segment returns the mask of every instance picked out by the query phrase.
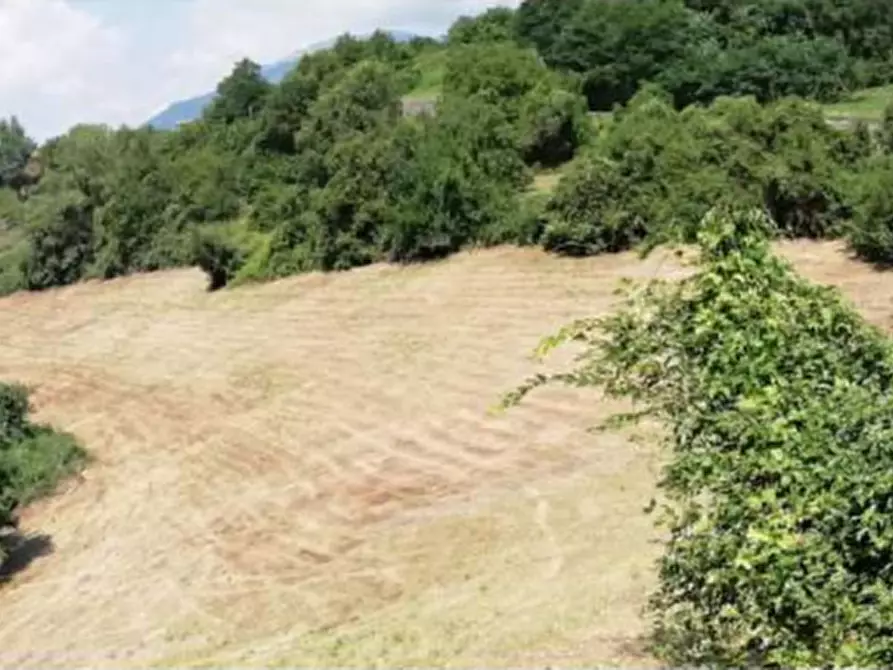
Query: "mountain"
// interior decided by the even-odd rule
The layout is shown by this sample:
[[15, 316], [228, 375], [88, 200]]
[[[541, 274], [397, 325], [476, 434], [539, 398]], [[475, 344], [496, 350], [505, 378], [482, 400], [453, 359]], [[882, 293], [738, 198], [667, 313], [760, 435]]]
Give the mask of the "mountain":
[[[147, 121], [146, 125], [159, 129], [168, 130], [176, 128], [179, 124], [197, 119], [214, 98], [216, 93], [211, 92], [173, 103], [165, 109]], [[325, 41], [313, 44], [280, 61], [262, 66], [262, 73], [265, 78], [272, 83], [279, 83], [285, 76], [297, 63], [302, 55], [329, 48], [335, 44], [337, 37]], [[402, 42], [409, 41], [417, 36], [413, 33], [401, 30], [387, 31], [396, 40]]]

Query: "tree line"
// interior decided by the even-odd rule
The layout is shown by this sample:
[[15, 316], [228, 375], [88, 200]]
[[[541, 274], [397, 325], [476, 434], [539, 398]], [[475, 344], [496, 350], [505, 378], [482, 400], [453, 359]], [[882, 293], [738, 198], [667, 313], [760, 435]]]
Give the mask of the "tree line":
[[[853, 238], [857, 249], [878, 259], [887, 256], [883, 197], [875, 193], [887, 177], [884, 145], [862, 128], [852, 133], [827, 129], [818, 113], [794, 102], [758, 105], [796, 95], [825, 101], [852, 87], [885, 81], [893, 45], [893, 19], [876, 0], [763, 0], [759, 2], [648, 0], [526, 0], [518, 10], [496, 9], [456, 21], [443, 41], [424, 38], [399, 43], [382, 31], [365, 40], [344, 36], [330, 49], [306, 56], [278, 86], [265, 82], [256, 63], [242, 60], [218, 86], [217, 95], [201, 119], [171, 131], [82, 125], [36, 148], [15, 118], [0, 125], [0, 291], [35, 289], [196, 263], [207, 271], [212, 288], [315, 270], [339, 270], [377, 261], [411, 262], [441, 257], [468, 245], [537, 244], [564, 253], [613, 251], [692, 226], [708, 204], [718, 197], [762, 198], [785, 234], [840, 235], [855, 217], [866, 224]], [[439, 89], [433, 114], [404, 115], [402, 101], [428, 73], [424, 63], [439, 62]], [[530, 192], [533, 172], [575, 161], [553, 197]], [[614, 109], [613, 119], [594, 126], [586, 110]]]

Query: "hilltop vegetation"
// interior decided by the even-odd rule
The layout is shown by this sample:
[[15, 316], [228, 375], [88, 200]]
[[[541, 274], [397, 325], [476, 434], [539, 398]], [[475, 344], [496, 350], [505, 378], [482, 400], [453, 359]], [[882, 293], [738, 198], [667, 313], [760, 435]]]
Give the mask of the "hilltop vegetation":
[[[496, 9], [456, 21], [443, 42], [421, 38], [399, 42], [381, 31], [364, 40], [343, 36], [332, 48], [307, 55], [276, 85], [265, 80], [258, 65], [244, 60], [222, 83], [201, 119], [172, 131], [80, 126], [40, 147], [38, 184], [8, 183], [21, 197], [8, 208], [6, 229], [18, 231], [0, 240], [0, 289], [35, 289], [197, 263], [208, 272], [212, 288], [315, 270], [339, 270], [379, 260], [410, 262], [443, 256], [464, 246], [503, 243], [532, 244], [573, 254], [618, 250], [643, 240], [691, 236], [693, 223], [715, 199], [742, 197], [751, 204], [763, 201], [786, 235], [839, 236], [882, 206], [869, 185], [882, 184], [888, 170], [885, 143], [875, 143], [865, 129], [830, 131], [807, 103], [781, 102], [762, 110], [758, 105], [797, 96], [830, 103], [861, 87], [888, 83], [893, 45], [893, 20], [879, 3], [803, 0], [751, 2], [651, 0], [617, 3], [600, 0], [527, 0], [518, 10]], [[533, 173], [576, 159], [553, 199], [529, 191]], [[868, 257], [883, 260], [885, 226], [872, 214], [872, 230], [858, 234], [855, 248]], [[404, 98], [436, 97], [436, 115], [408, 117], [401, 113]], [[612, 110], [619, 105], [628, 108], [593, 132], [585, 110]], [[29, 152], [6, 161], [20, 175]]]

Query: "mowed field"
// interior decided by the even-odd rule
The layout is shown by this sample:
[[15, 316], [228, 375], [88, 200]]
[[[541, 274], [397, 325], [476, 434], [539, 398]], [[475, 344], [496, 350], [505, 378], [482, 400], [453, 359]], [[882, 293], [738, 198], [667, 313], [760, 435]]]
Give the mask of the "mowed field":
[[[33, 384], [37, 417], [77, 433], [96, 459], [83, 476], [24, 514], [24, 529], [51, 535], [55, 547], [0, 589], [0, 665], [7, 667], [139, 667], [149, 665], [229, 665], [531, 667], [655, 664], [642, 650], [643, 612], [661, 544], [644, 509], [653, 495], [660, 457], [647, 433], [593, 434], [587, 429], [619, 408], [592, 391], [544, 389], [504, 416], [487, 413], [502, 395], [539, 368], [528, 356], [540, 338], [572, 319], [610, 311], [618, 279], [678, 276], [683, 272], [666, 252], [641, 260], [631, 254], [582, 260], [559, 259], [535, 250], [495, 249], [416, 268], [377, 266], [342, 274], [315, 275], [209, 295], [199, 271], [176, 271], [0, 299], [0, 378]], [[893, 314], [893, 278], [848, 260], [837, 245], [792, 243], [780, 248], [808, 277], [841, 284], [876, 321], [886, 325]], [[552, 364], [568, 364], [569, 351]]]

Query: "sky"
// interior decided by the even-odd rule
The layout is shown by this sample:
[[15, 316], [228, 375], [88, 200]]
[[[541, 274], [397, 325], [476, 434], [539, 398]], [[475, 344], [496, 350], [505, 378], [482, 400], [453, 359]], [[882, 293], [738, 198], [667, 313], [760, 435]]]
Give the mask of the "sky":
[[244, 56], [263, 64], [279, 61], [304, 47], [347, 32], [363, 34], [378, 28], [407, 30], [426, 35], [441, 35], [455, 18], [498, 5], [516, 6], [518, 0], [0, 0], [0, 117], [17, 116], [31, 136], [39, 140], [63, 133], [76, 123], [141, 124], [171, 102], [208, 92]]

